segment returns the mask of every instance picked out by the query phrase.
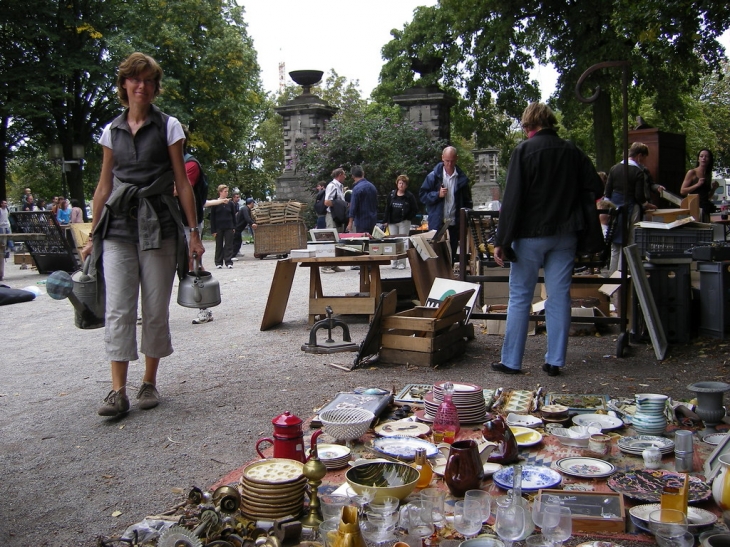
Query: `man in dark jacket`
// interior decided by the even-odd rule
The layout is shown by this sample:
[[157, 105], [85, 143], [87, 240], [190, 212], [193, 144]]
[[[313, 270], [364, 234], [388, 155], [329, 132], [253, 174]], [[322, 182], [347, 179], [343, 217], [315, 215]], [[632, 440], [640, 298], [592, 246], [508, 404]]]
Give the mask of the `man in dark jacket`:
[[[233, 259], [233, 239], [235, 228], [235, 206], [231, 201], [226, 202], [212, 207], [210, 215], [211, 231], [215, 238], [216, 243], [215, 252], [215, 260], [216, 268], [221, 269], [224, 263], [228, 269], [233, 268], [232, 257]], [[225, 185], [219, 185], [217, 189], [219, 194], [219, 199], [223, 200], [228, 197], [228, 187]]]
[[600, 196], [603, 189], [601, 181], [590, 159], [572, 143], [558, 137], [556, 130], [557, 119], [548, 106], [542, 103], [531, 103], [522, 114], [522, 126], [528, 137], [515, 149], [510, 160], [495, 242], [494, 259], [502, 267], [506, 259], [511, 261], [509, 281], [509, 299], [506, 329], [500, 362], [491, 364], [494, 371], [517, 375], [521, 369], [533, 296], [540, 268], [544, 269], [545, 283], [548, 297], [545, 303], [546, 324], [548, 334], [544, 370], [550, 376], [557, 376], [565, 363], [571, 315], [570, 289], [577, 242], [576, 232], [585, 228], [580, 199], [585, 190]]
[[437, 230], [441, 228], [445, 220], [450, 220], [448, 228], [452, 258], [452, 262], [456, 261], [456, 252], [459, 240], [459, 226], [460, 208], [472, 208], [472, 200], [468, 177], [456, 164], [458, 157], [456, 149], [449, 145], [442, 151], [442, 161], [436, 165], [432, 172], [428, 174], [419, 191], [419, 200], [427, 206], [429, 230]]
[[249, 226], [251, 230], [255, 230], [257, 226], [254, 220], [251, 212], [255, 205], [255, 200], [250, 197], [246, 199], [245, 206], [241, 206], [236, 216], [236, 224], [235, 229], [236, 237], [234, 240], [234, 255], [239, 252], [242, 244], [242, 232]]

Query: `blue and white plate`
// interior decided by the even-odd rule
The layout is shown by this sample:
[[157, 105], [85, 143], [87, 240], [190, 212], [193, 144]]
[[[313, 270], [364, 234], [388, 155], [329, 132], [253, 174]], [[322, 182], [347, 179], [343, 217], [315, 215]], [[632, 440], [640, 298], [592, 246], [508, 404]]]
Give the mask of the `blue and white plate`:
[[[547, 467], [531, 465], [522, 466], [522, 492], [532, 492], [541, 489], [553, 488], [559, 485], [562, 481], [562, 476], [557, 472]], [[493, 476], [495, 484], [504, 489], [510, 489], [513, 487], [514, 467], [506, 467], [496, 472]]]
[[424, 448], [426, 451], [426, 457], [432, 457], [438, 455], [438, 449], [434, 444], [418, 438], [403, 436], [394, 436], [390, 437], [378, 438], [372, 441], [372, 447], [377, 451], [386, 455], [405, 460], [411, 460], [415, 459], [415, 452], [417, 448]]
[[600, 459], [587, 457], [567, 457], [559, 460], [555, 463], [556, 467], [565, 474], [578, 477], [595, 478], [604, 478], [609, 476], [616, 471], [615, 466], [610, 463]]

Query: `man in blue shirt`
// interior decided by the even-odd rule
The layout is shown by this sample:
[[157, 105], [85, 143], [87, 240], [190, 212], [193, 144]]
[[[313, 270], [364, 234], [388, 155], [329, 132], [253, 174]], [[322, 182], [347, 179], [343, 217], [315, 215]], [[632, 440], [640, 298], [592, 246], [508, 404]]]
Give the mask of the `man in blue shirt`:
[[351, 168], [351, 173], [354, 182], [352, 190], [351, 201], [349, 211], [349, 222], [347, 227], [347, 231], [351, 232], [355, 231], [361, 233], [372, 233], [377, 222], [378, 195], [377, 190], [371, 182], [364, 178], [364, 172], [362, 166], [356, 165]]

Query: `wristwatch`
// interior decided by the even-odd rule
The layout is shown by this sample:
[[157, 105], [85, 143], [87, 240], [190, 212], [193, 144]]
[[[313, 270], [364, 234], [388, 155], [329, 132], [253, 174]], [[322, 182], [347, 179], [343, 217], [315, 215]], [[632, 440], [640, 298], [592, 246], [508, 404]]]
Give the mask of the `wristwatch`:
[[191, 227], [189, 229], [191, 233], [196, 232], [194, 233], [199, 233], [199, 227]]

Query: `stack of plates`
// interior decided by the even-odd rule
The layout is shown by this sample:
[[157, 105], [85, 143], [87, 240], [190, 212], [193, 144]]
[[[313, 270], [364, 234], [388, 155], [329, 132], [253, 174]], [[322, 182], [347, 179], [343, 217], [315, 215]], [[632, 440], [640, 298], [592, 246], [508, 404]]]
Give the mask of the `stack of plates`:
[[318, 452], [318, 457], [328, 470], [346, 468], [351, 456], [351, 450], [345, 446], [333, 444], [318, 444], [317, 448]]
[[623, 437], [618, 440], [618, 446], [621, 451], [629, 454], [641, 456], [644, 449], [649, 448], [658, 448], [661, 454], [668, 454], [674, 450], [674, 442], [669, 439], [661, 437], [646, 435], [640, 435], [636, 436], [629, 436]]
[[304, 464], [294, 460], [279, 458], [271, 458], [255, 462], [247, 466], [244, 470], [240, 481], [242, 493], [241, 506], [241, 513], [246, 517], [254, 520], [259, 519], [273, 520], [289, 515], [299, 516], [303, 510], [305, 490], [307, 482], [302, 473]]
[[[452, 399], [457, 410], [461, 424], [471, 424], [485, 421], [486, 409], [486, 405], [483, 390], [481, 386], [473, 384], [459, 383], [454, 383], [454, 393]], [[425, 421], [433, 421], [437, 412], [439, 406], [443, 399], [443, 387], [446, 382], [440, 382], [433, 385], [433, 391], [428, 393], [424, 397], [424, 417]]]

